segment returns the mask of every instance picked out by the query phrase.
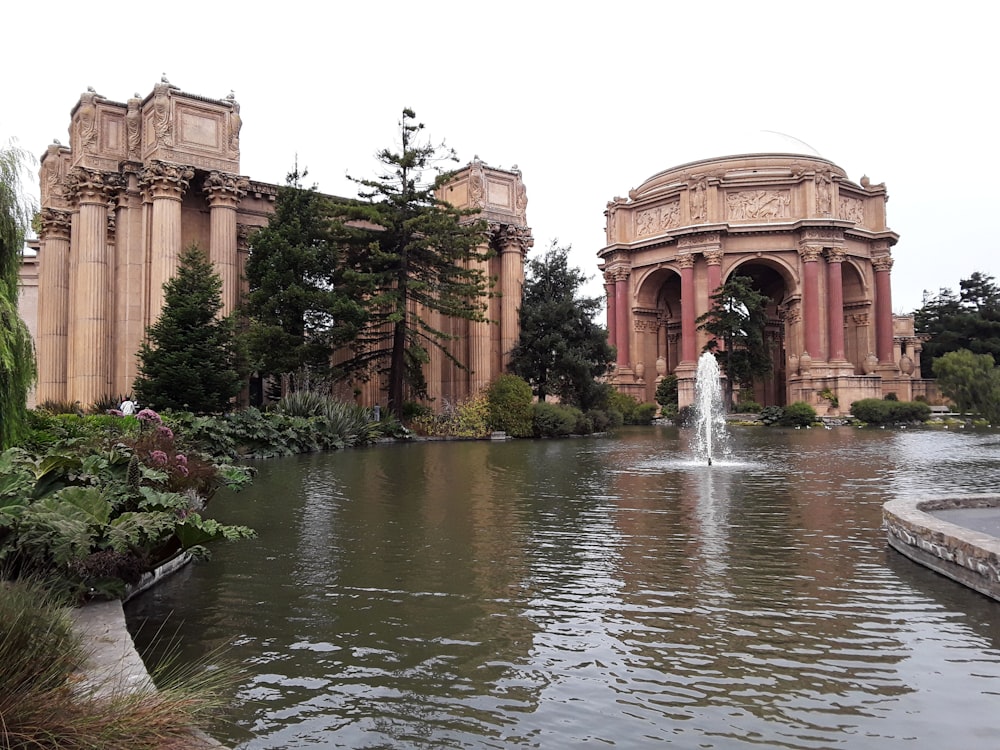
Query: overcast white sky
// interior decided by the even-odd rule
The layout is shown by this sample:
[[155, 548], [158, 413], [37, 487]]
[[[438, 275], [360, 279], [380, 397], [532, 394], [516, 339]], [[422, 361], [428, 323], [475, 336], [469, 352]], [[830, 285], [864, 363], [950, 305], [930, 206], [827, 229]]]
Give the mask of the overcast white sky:
[[1000, 276], [999, 243], [993, 227], [1000, 166], [997, 141], [999, 6], [985, 2], [784, 2], [628, 2], [400, 2], [308, 3], [291, 0], [272, 2], [69, 3], [18, 2], [4, 11], [5, 38], [0, 57], [4, 78], [0, 133], [39, 156], [54, 138], [68, 143], [69, 112], [88, 85], [113, 101], [150, 93], [161, 74], [186, 92], [220, 98], [235, 90], [243, 118], [241, 171], [254, 179], [280, 183], [297, 159], [324, 193], [355, 195], [344, 175], [369, 176], [376, 170], [375, 151], [393, 143], [400, 110], [411, 106], [436, 140], [444, 139], [465, 163], [477, 155], [492, 166], [521, 168], [529, 196], [528, 217], [539, 254], [555, 239], [573, 247], [573, 262], [593, 278], [587, 293], [603, 295], [595, 253], [604, 245], [604, 204], [663, 169], [701, 158], [745, 151], [765, 131], [784, 133], [809, 144], [857, 181], [865, 174], [889, 188], [888, 225], [902, 237], [893, 251], [893, 308], [906, 313], [919, 306], [923, 289], [953, 288], [976, 270]]

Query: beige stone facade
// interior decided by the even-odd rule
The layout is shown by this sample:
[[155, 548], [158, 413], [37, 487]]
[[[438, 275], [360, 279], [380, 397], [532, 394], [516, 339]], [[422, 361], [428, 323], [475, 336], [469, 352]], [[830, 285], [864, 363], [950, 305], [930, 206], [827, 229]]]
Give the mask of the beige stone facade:
[[[223, 283], [224, 313], [237, 307], [243, 287], [243, 273], [254, 230], [267, 224], [279, 187], [240, 175], [241, 108], [235, 98], [210, 99], [181, 91], [163, 78], [149, 95], [118, 103], [89, 90], [71, 111], [69, 147], [54, 143], [41, 158], [41, 230], [38, 255], [37, 308], [29, 290], [23, 298], [25, 319], [37, 320], [36, 347], [39, 369], [37, 400], [77, 401], [86, 406], [103, 396], [129, 393], [137, 373], [136, 355], [148, 326], [157, 321], [163, 302], [162, 285], [175, 274], [180, 251], [194, 242], [207, 251]], [[437, 323], [456, 336], [454, 355], [472, 371], [456, 368], [446, 357], [432, 360], [428, 372], [431, 394], [439, 399], [459, 399], [475, 392], [499, 373], [517, 335], [517, 317], [525, 254], [532, 241], [525, 219], [526, 195], [520, 172], [491, 169], [477, 159], [458, 174], [441, 196], [459, 205], [480, 208], [490, 223], [491, 241], [497, 252], [488, 269], [496, 278], [498, 296], [491, 300], [491, 323], [477, 324], [449, 320]], [[361, 402], [372, 405], [385, 400], [378, 382], [359, 387]]]
[[886, 226], [886, 185], [851, 182], [840, 167], [820, 157], [777, 153], [722, 157], [685, 164], [654, 175], [624, 197], [609, 201], [606, 212], [607, 245], [599, 251], [607, 291], [609, 340], [617, 349], [616, 386], [644, 401], [652, 401], [658, 381], [669, 372], [679, 377], [679, 405], [692, 403], [696, 361], [709, 337], [695, 321], [711, 307], [710, 295], [733, 274], [752, 277], [756, 289], [769, 296], [767, 337], [774, 375], [756, 386], [754, 400], [766, 405], [805, 401], [826, 412], [830, 402], [819, 395], [828, 388], [845, 408], [854, 400], [895, 392], [903, 401], [928, 391], [919, 374], [921, 339], [913, 334], [913, 317], [892, 315], [890, 275], [897, 235]]

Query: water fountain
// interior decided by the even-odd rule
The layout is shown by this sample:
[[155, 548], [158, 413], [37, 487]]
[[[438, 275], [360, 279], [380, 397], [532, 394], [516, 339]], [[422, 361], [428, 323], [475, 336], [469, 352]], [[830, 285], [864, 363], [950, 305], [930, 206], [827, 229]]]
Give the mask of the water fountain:
[[713, 462], [713, 457], [726, 455], [729, 450], [720, 372], [716, 358], [711, 352], [704, 352], [698, 362], [695, 386], [695, 419], [696, 435], [695, 452], [698, 459], [706, 461], [710, 467]]

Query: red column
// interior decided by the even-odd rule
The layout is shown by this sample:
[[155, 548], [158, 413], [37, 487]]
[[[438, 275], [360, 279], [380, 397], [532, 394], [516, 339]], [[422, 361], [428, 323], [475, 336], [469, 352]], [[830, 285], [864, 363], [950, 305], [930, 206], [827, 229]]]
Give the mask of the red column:
[[828, 308], [827, 312], [830, 359], [838, 361], [845, 359], [843, 316], [843, 299], [842, 266], [845, 255], [842, 249], [830, 249], [827, 254], [827, 274]]
[[703, 253], [708, 266], [707, 270], [708, 292], [709, 296], [715, 294], [721, 285], [721, 269], [723, 254], [723, 250], [711, 250]]
[[875, 256], [872, 261], [875, 272], [875, 306], [876, 328], [876, 352], [880, 364], [893, 364], [893, 327], [891, 297], [890, 272], [894, 260], [888, 255]]
[[628, 269], [619, 269], [615, 281], [616, 331], [617, 355], [617, 364], [620, 368], [629, 366], [630, 358], [630, 340], [628, 322]]
[[799, 249], [803, 264], [803, 287], [804, 347], [814, 361], [825, 359], [821, 350], [820, 322], [819, 271], [818, 261], [821, 253], [821, 248], [814, 246], [806, 246]]
[[605, 285], [607, 304], [607, 317], [608, 339], [609, 345], [613, 347], [617, 347], [616, 328], [616, 309], [615, 286], [612, 272], [605, 272]]
[[681, 330], [682, 334], [681, 357], [683, 362], [694, 364], [697, 359], [695, 298], [694, 283], [694, 259], [691, 254], [678, 256], [678, 263], [680, 267], [681, 283]]

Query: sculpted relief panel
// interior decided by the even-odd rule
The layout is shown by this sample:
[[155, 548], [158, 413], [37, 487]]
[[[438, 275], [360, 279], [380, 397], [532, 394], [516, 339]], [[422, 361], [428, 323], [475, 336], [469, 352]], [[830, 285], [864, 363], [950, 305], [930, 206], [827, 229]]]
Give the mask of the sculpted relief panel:
[[850, 220], [861, 226], [864, 222], [864, 203], [860, 199], [847, 196], [840, 196], [839, 203], [839, 218]]
[[790, 190], [751, 190], [730, 192], [726, 194], [726, 202], [727, 220], [734, 221], [771, 220], [790, 218], [790, 209], [791, 195]]
[[636, 237], [642, 237], [660, 234], [680, 225], [680, 211], [679, 200], [661, 206], [647, 209], [637, 212], [635, 220], [636, 224]]

